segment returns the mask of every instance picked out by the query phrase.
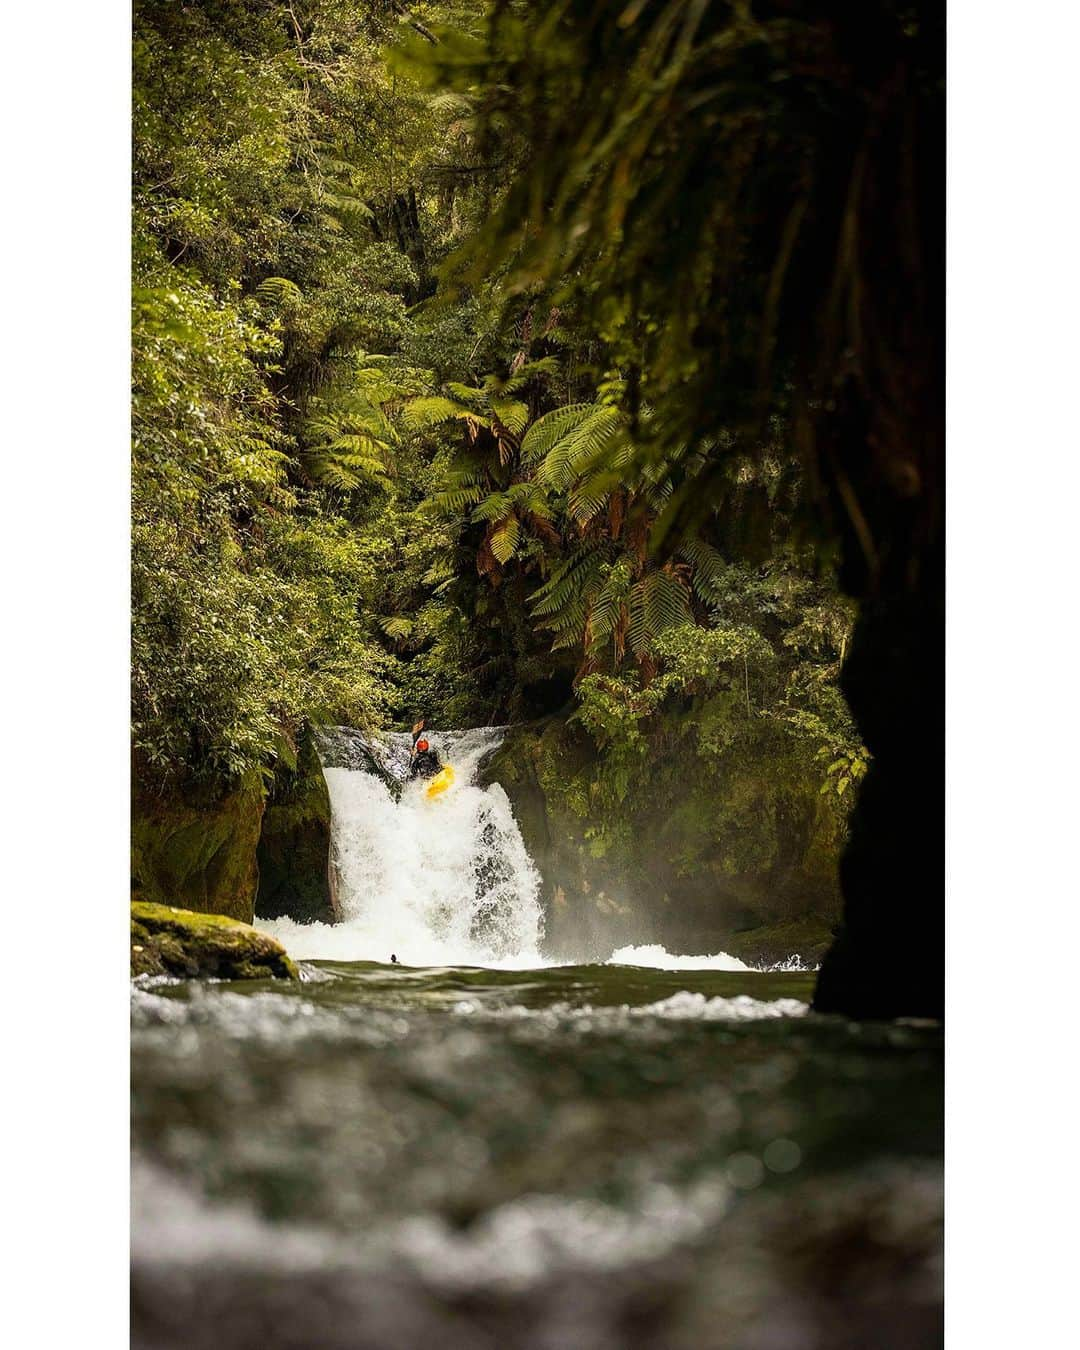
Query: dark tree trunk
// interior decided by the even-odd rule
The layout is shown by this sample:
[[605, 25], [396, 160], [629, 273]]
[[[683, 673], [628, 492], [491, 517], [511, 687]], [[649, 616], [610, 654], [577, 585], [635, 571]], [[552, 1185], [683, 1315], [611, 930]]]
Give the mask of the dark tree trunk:
[[944, 577], [940, 564], [923, 572], [921, 584], [909, 593], [864, 603], [841, 684], [873, 758], [852, 816], [850, 839], [841, 864], [844, 922], [820, 970], [814, 1001], [815, 1009], [863, 1018], [943, 1017], [944, 1008], [943, 911], [944, 865]]
[[861, 182], [856, 274], [860, 280], [850, 293], [849, 351], [831, 363], [834, 384], [819, 383], [819, 461], [840, 525], [843, 586], [860, 601], [860, 614], [840, 682], [872, 758], [853, 813], [849, 843], [841, 863], [843, 924], [820, 970], [814, 1007], [861, 1018], [942, 1017], [944, 1009], [944, 654], [945, 458], [944, 431], [944, 35], [938, 12], [921, 5], [916, 44], [884, 82], [866, 140], [867, 168]]

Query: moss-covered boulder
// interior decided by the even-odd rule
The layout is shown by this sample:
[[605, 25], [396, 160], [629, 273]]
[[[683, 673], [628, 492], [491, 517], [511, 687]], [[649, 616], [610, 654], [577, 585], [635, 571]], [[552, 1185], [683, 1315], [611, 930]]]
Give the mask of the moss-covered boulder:
[[135, 898], [161, 904], [178, 904], [189, 910], [224, 915], [249, 923], [253, 920], [259, 875], [256, 854], [265, 803], [265, 792], [260, 782], [251, 781], [220, 797], [195, 792], [160, 794], [144, 786], [136, 791], [132, 814], [132, 887]]
[[147, 902], [133, 902], [131, 908], [131, 975], [171, 975], [181, 977], [209, 977], [229, 979], [299, 978], [296, 966], [278, 941], [247, 924], [219, 915], [213, 915]]
[[543, 876], [548, 951], [554, 956], [602, 958], [626, 943], [661, 942], [672, 951], [735, 952], [737, 934], [758, 934], [742, 943], [748, 958], [765, 963], [795, 954], [812, 963], [819, 959], [839, 913], [838, 861], [844, 837], [843, 820], [820, 791], [821, 776], [784, 734], [766, 722], [725, 747], [723, 708], [714, 710], [713, 735], [707, 747], [673, 715], [660, 722], [639, 763], [613, 791], [611, 766], [603, 764], [590, 734], [561, 716], [513, 729], [484, 769], [484, 780], [500, 782], [510, 797], [523, 837]]
[[833, 940], [836, 924], [813, 914], [806, 914], [796, 919], [739, 931], [725, 936], [723, 946], [726, 952], [752, 966], [762, 968], [773, 967], [794, 957], [807, 967], [819, 967]]
[[258, 885], [255, 913], [264, 918], [288, 917], [300, 922], [335, 922], [339, 917], [335, 880], [330, 861], [331, 811], [327, 785], [311, 736], [304, 739], [292, 768], [280, 764], [267, 802], [257, 849]]

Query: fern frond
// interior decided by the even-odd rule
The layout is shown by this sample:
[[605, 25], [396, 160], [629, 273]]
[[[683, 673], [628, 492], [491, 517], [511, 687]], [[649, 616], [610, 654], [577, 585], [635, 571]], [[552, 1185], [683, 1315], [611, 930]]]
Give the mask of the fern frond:
[[528, 421], [528, 408], [526, 404], [514, 400], [493, 399], [489, 402], [491, 410], [498, 422], [516, 438], [520, 436]]
[[645, 593], [645, 606], [650, 633], [655, 636], [669, 629], [692, 622], [687, 589], [683, 582], [666, 570], [661, 569], [650, 574], [644, 579]]
[[687, 588], [677, 577], [664, 570], [650, 572], [634, 585], [630, 593], [629, 602], [630, 615], [627, 635], [632, 649], [636, 655], [641, 656], [659, 635], [668, 630], [692, 622]]
[[406, 403], [402, 413], [403, 422], [410, 431], [419, 431], [458, 418], [475, 418], [475, 412], [452, 399], [437, 395], [413, 399]]
[[624, 612], [632, 581], [630, 569], [627, 563], [621, 559], [612, 569], [592, 604], [589, 615], [589, 629], [590, 645], [600, 645], [616, 631]]
[[423, 575], [421, 579], [424, 584], [434, 586], [453, 579], [457, 574], [457, 569], [452, 560], [444, 557], [436, 560]]
[[495, 492], [484, 498], [474, 509], [471, 518], [475, 521], [485, 521], [490, 522], [502, 519], [513, 508], [507, 494], [500, 492]]
[[386, 635], [394, 639], [404, 639], [410, 636], [414, 627], [413, 620], [405, 616], [382, 616], [377, 621], [379, 626]]
[[450, 475], [441, 491], [436, 494], [434, 501], [435, 509], [461, 515], [468, 508], [480, 502], [488, 494], [483, 476], [475, 471], [465, 470]]
[[514, 554], [517, 548], [520, 532], [520, 523], [515, 516], [506, 517], [491, 536], [490, 541], [491, 550], [497, 561], [504, 566]]
[[618, 484], [618, 476], [609, 471], [605, 471], [587, 476], [572, 489], [567, 499], [567, 510], [579, 526], [587, 525], [606, 505], [612, 491]]
[[492, 391], [507, 395], [519, 392], [534, 380], [544, 377], [556, 377], [559, 372], [559, 363], [556, 357], [549, 356], [519, 365], [509, 378], [494, 385]]
[[591, 573], [598, 568], [600, 561], [593, 550], [582, 550], [555, 568], [550, 578], [534, 592], [529, 601], [534, 616], [544, 618], [552, 616], [578, 596], [588, 583]]
[[721, 554], [711, 545], [701, 539], [688, 539], [682, 546], [679, 555], [693, 566], [691, 581], [695, 593], [704, 604], [711, 605], [717, 604], [723, 593], [722, 583], [727, 573], [727, 563]]
[[523, 463], [532, 463], [544, 457], [562, 437], [581, 423], [593, 410], [594, 405], [589, 403], [579, 403], [565, 406], [554, 410], [537, 419], [527, 430], [521, 442], [521, 454]]
[[594, 405], [590, 414], [558, 441], [540, 464], [537, 471], [538, 481], [556, 490], [564, 490], [587, 469], [601, 463], [604, 455], [613, 448], [624, 431], [623, 416], [618, 409]]
[[483, 388], [477, 388], [454, 381], [448, 381], [445, 387], [454, 398], [475, 409], [486, 410], [488, 403], [487, 391]]
[[256, 297], [262, 302], [275, 305], [284, 310], [294, 310], [303, 304], [304, 296], [299, 286], [290, 279], [275, 276], [264, 279], [256, 288]]

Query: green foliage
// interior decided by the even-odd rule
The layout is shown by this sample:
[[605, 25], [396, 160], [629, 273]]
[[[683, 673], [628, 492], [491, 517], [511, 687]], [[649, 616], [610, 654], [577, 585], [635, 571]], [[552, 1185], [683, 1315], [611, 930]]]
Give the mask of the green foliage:
[[[866, 760], [835, 684], [852, 617], [825, 568], [794, 541], [807, 481], [783, 409], [754, 431], [699, 412], [704, 367], [677, 363], [704, 341], [698, 300], [675, 322], [650, 284], [636, 303], [621, 269], [655, 236], [657, 212], [618, 217], [605, 253], [594, 212], [639, 132], [661, 158], [669, 154], [644, 86], [615, 114], [616, 92], [598, 89], [581, 134], [614, 134], [558, 187], [531, 116], [501, 118], [492, 89], [465, 76], [486, 69], [490, 44], [522, 40], [535, 21], [524, 8], [466, 2], [440, 6], [436, 45], [415, 27], [434, 30], [434, 9], [309, 0], [304, 5], [140, 2], [135, 7], [133, 417], [133, 719], [140, 778], [156, 788], [198, 784], [219, 794], [288, 768], [305, 723], [327, 719], [368, 726], [425, 715], [444, 726], [519, 719], [575, 699], [575, 726], [597, 751], [564, 785], [568, 808], [585, 820], [597, 856], [626, 843], [620, 809], [675, 745], [709, 776], [779, 746], [826, 811], [841, 819]], [[694, 531], [656, 548], [672, 513], [705, 471], [722, 484]], [[578, 32], [550, 22], [530, 72], [514, 64], [513, 78], [574, 83], [550, 61], [560, 42], [578, 60]], [[539, 185], [551, 229], [482, 251]], [[450, 77], [447, 88], [401, 52], [412, 36]], [[564, 215], [572, 199], [582, 208], [580, 236]], [[697, 203], [714, 223], [727, 198]], [[663, 69], [650, 47], [633, 70]], [[678, 219], [664, 261], [687, 239]], [[462, 287], [461, 253], [478, 263]], [[658, 191], [651, 166], [638, 186]]]
[[841, 535], [854, 589], [912, 585], [906, 522], [917, 516], [923, 536], [935, 529], [942, 506], [942, 337], [938, 311], [943, 264], [944, 10], [929, 0], [874, 0], [838, 7], [797, 0], [781, 5], [705, 4], [695, 0], [571, 0], [551, 7], [496, 0], [484, 36], [434, 46], [413, 42], [410, 68], [417, 77], [469, 96], [481, 138], [496, 144], [510, 129], [526, 146], [523, 169], [457, 257], [454, 275], [463, 287], [502, 267], [508, 299], [545, 290], [601, 337], [626, 376], [626, 407], [636, 420], [643, 407], [654, 408], [645, 455], [663, 459], [696, 452], [674, 489], [663, 527], [694, 533], [730, 492], [729, 456], [755, 448], [769, 414], [780, 417], [829, 490], [815, 495], [802, 519], [823, 538]]

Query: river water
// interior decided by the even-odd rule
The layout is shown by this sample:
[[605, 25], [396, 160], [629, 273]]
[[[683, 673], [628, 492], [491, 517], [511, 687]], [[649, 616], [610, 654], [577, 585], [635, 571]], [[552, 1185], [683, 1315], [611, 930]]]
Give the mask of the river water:
[[[345, 923], [299, 936], [302, 983], [133, 981], [133, 1345], [144, 1350], [355, 1350], [426, 1347], [472, 1350], [699, 1350], [856, 1350], [941, 1344], [942, 1032], [935, 1025], [859, 1024], [811, 1013], [812, 973], [749, 971], [724, 956], [671, 958], [659, 948], [624, 951], [604, 965], [544, 966], [539, 908], [501, 804], [457, 798], [455, 832], [473, 831], [455, 855], [474, 881], [434, 896], [418, 872], [390, 879], [383, 843], [421, 823], [430, 838], [449, 818], [417, 814], [409, 827], [364, 784], [334, 786], [335, 842], [348, 891]], [[339, 812], [351, 790], [361, 791], [376, 838]], [[388, 879], [380, 891], [360, 884], [382, 868]], [[387, 965], [389, 943], [405, 964]]]

